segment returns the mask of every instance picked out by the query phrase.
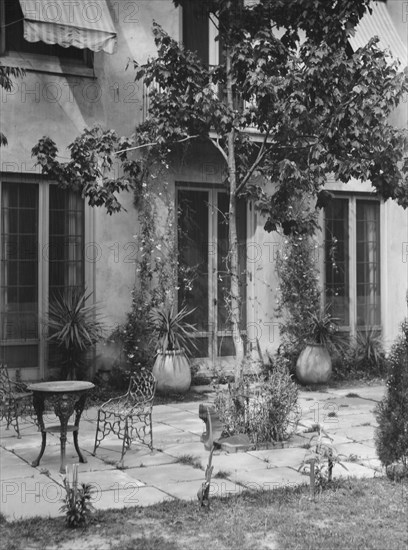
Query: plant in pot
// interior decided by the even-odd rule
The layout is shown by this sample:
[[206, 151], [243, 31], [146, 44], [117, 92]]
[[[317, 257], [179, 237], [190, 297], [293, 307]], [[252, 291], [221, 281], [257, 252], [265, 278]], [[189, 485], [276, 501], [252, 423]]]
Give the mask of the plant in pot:
[[82, 290], [73, 288], [65, 291], [55, 296], [50, 302], [47, 320], [50, 341], [55, 343], [59, 352], [59, 359], [62, 369], [62, 376], [69, 379], [83, 378], [86, 370], [87, 353], [103, 338], [103, 327], [99, 317], [98, 305], [87, 303], [92, 294]]
[[316, 311], [311, 311], [308, 324], [306, 331], [307, 336], [306, 338], [307, 344], [298, 357], [296, 365], [296, 375], [298, 380], [303, 384], [320, 384], [325, 383], [330, 379], [332, 372], [332, 362], [330, 353], [328, 348], [332, 346], [336, 347], [339, 342], [338, 333], [337, 319], [332, 317], [327, 306], [326, 308]]
[[185, 307], [177, 312], [173, 306], [160, 309], [156, 308], [151, 311], [150, 318], [150, 323], [154, 332], [154, 336], [157, 340], [157, 352], [155, 361], [152, 372], [157, 381], [157, 391], [164, 393], [184, 393], [188, 391], [191, 385], [191, 372], [189, 360], [187, 355], [193, 349], [197, 349], [194, 341], [194, 337], [197, 333], [195, 326], [187, 322], [187, 317], [195, 310], [189, 310]]

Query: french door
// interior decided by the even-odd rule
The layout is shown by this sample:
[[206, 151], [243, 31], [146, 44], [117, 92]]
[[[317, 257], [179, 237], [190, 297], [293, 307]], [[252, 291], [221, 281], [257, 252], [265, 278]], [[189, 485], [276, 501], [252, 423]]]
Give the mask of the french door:
[[[194, 323], [199, 331], [197, 341], [198, 351], [194, 354], [198, 357], [207, 357], [211, 359], [223, 356], [233, 356], [235, 352], [229, 311], [230, 281], [229, 260], [228, 256], [229, 246], [228, 223], [229, 198], [227, 193], [217, 188], [191, 188], [177, 187], [179, 273], [178, 272], [178, 300], [179, 308], [185, 306], [194, 310], [190, 317], [190, 322]], [[247, 224], [246, 203], [239, 200], [237, 207], [237, 231], [239, 250], [239, 266], [241, 301], [240, 307], [241, 315], [241, 330], [245, 332], [246, 322], [246, 228]]]
[[[57, 366], [55, 348], [48, 343], [44, 322], [48, 307], [48, 302], [69, 288], [84, 288], [84, 202], [80, 196], [47, 183], [26, 182], [16, 178], [2, 178], [0, 182], [0, 205], [1, 221], [0, 252], [0, 363], [6, 363], [10, 369], [23, 369], [27, 378], [44, 377], [47, 368]], [[38, 372], [33, 374], [35, 368]]]
[[334, 198], [325, 211], [325, 287], [326, 301], [330, 305], [333, 316], [339, 319], [340, 326], [353, 333], [373, 328], [381, 331], [380, 228], [380, 203], [374, 200], [352, 197]]

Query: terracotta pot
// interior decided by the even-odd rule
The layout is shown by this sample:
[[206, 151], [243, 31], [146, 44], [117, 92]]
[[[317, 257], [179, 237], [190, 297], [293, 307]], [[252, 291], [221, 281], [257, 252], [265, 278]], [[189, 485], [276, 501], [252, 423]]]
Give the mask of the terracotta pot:
[[300, 354], [296, 364], [296, 375], [299, 381], [303, 384], [318, 384], [325, 383], [330, 379], [332, 372], [332, 363], [330, 355], [326, 347], [319, 344], [309, 344]]
[[158, 352], [152, 371], [157, 381], [157, 391], [161, 393], [184, 393], [188, 391], [191, 385], [191, 375], [190, 364], [183, 350], [178, 350], [176, 351]]

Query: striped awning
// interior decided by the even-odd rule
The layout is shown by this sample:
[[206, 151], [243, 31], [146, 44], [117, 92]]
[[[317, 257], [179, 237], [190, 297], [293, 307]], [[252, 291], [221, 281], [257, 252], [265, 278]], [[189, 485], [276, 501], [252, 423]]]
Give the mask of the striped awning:
[[407, 46], [400, 37], [387, 9], [385, 2], [372, 2], [370, 5], [372, 9], [372, 14], [366, 13], [360, 21], [355, 30], [355, 35], [349, 38], [350, 44], [354, 51], [361, 47], [365, 46], [372, 37], [376, 36], [379, 38], [379, 47], [382, 49], [389, 49], [394, 57], [399, 59], [403, 67], [407, 66], [408, 60]]
[[108, 7], [105, 0], [51, 0], [19, 0], [22, 9], [24, 20], [24, 39], [30, 42], [42, 41], [48, 44], [57, 44], [65, 48], [72, 46], [81, 49], [89, 49], [95, 52], [102, 51], [112, 54], [116, 50], [117, 35]]

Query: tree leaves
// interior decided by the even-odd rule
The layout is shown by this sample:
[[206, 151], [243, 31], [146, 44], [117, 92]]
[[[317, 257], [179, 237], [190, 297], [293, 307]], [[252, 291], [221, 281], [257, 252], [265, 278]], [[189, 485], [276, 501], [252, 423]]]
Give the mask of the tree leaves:
[[[0, 88], [4, 89], [7, 92], [11, 92], [13, 85], [12, 77], [21, 77], [25, 75], [25, 70], [17, 67], [13, 67], [3, 66], [0, 62]], [[4, 133], [0, 132], [0, 147], [8, 144], [7, 138]]]
[[[70, 162], [61, 162], [57, 160], [58, 152], [56, 144], [49, 137], [44, 137], [32, 148], [32, 154], [37, 160], [36, 164], [41, 166], [43, 173], [54, 180], [62, 187], [81, 193], [82, 197], [86, 197], [90, 206], [103, 206], [109, 215], [124, 209], [116, 195], [122, 191], [126, 191], [137, 186], [137, 178], [141, 170], [139, 161], [129, 159], [127, 150], [135, 144], [132, 138], [120, 137], [112, 130], [102, 130], [98, 125], [91, 129], [87, 129], [68, 146], [71, 157]], [[117, 176], [119, 166], [124, 171], [123, 176]]]
[[[316, 221], [309, 207], [294, 216], [295, 202], [307, 197], [307, 202], [322, 206], [323, 195], [319, 195], [329, 175], [342, 183], [352, 180], [371, 181], [379, 196], [396, 200], [404, 208], [408, 206], [407, 160], [408, 139], [406, 129], [395, 129], [389, 123], [389, 116], [408, 92], [408, 73], [400, 71], [398, 64], [378, 48], [378, 39], [373, 39], [365, 46], [352, 54], [346, 41], [358, 21], [369, 8], [369, 0], [262, 0], [249, 6], [244, 3], [227, 0], [211, 0], [202, 5], [215, 17], [222, 39], [220, 43], [230, 53], [231, 67], [228, 77], [233, 84], [234, 103], [227, 106], [225, 89], [227, 77], [227, 66], [207, 67], [194, 52], [189, 52], [155, 23], [152, 28], [158, 55], [141, 65], [133, 61], [135, 78], [144, 85], [149, 104], [147, 120], [140, 124], [133, 139], [119, 138], [113, 131], [87, 130], [70, 146], [71, 162], [63, 166], [58, 162], [52, 144], [45, 139], [33, 150], [44, 173], [56, 179], [60, 185], [80, 190], [93, 206], [105, 206], [109, 214], [122, 209], [116, 193], [131, 187], [138, 190], [139, 178], [148, 161], [163, 163], [179, 142], [192, 139], [207, 140], [215, 146], [226, 162], [228, 155], [228, 143], [233, 144], [237, 179], [237, 194], [250, 196], [268, 219], [265, 229], [276, 230], [286, 220], [284, 231], [314, 231]], [[150, 143], [145, 160], [131, 161], [119, 150]], [[126, 173], [122, 179], [110, 175], [115, 157], [121, 160]], [[255, 175], [274, 185], [273, 194], [268, 196], [261, 186], [253, 186]], [[233, 130], [234, 140], [228, 142], [228, 136]]]

